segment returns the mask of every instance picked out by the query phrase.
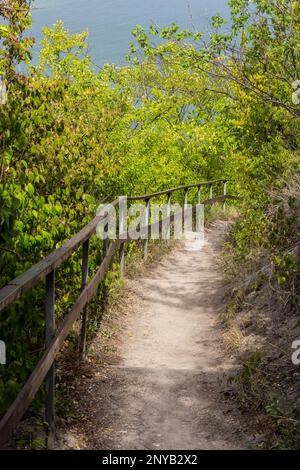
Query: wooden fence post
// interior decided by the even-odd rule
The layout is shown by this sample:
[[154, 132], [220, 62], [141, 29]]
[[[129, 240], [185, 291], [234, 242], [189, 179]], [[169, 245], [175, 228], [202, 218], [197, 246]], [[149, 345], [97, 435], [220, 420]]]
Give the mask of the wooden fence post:
[[188, 203], [188, 194], [189, 190], [187, 189], [185, 189], [184, 205], [184, 209], [187, 209]]
[[[127, 217], [126, 213], [127, 207], [127, 197], [123, 197], [119, 199], [119, 239], [126, 231], [127, 233], [127, 221], [126, 217]], [[121, 244], [120, 249], [120, 274], [122, 278], [124, 276], [125, 268], [125, 242]]]
[[103, 259], [106, 255], [108, 250], [109, 243], [108, 234], [108, 222], [107, 222], [104, 227], [104, 235], [103, 252]]
[[168, 193], [167, 212], [167, 216], [169, 220], [168, 221], [168, 227], [166, 235], [166, 239], [169, 240], [170, 240], [171, 236], [171, 223], [170, 219], [171, 211], [171, 193]]
[[120, 247], [120, 274], [122, 278], [124, 276], [125, 268], [125, 243], [122, 243]]
[[184, 234], [187, 228], [186, 225], [186, 216], [185, 211], [187, 210], [188, 206], [188, 202], [189, 188], [185, 189], [184, 203], [183, 220]]
[[[85, 359], [86, 351], [86, 339], [87, 323], [88, 309], [87, 304], [83, 310], [81, 317], [81, 331], [80, 336], [79, 351], [80, 361], [83, 361]], [[81, 291], [83, 291], [88, 284], [89, 259], [89, 245], [90, 239], [83, 243], [82, 250], [82, 276]]]
[[[104, 231], [103, 250], [103, 261], [105, 257], [106, 257], [109, 245], [108, 232], [108, 222], [107, 222], [104, 227]], [[104, 283], [102, 293], [102, 304], [103, 310], [106, 306], [107, 302], [107, 289], [105, 283], [105, 276], [103, 281]]]
[[201, 203], [201, 186], [198, 186], [198, 205], [202, 204]]
[[211, 183], [209, 184], [210, 192], [210, 199], [214, 198], [213, 197], [213, 184]]
[[[46, 377], [46, 392], [45, 415], [46, 421], [48, 425], [48, 433], [47, 448], [53, 448], [55, 437], [55, 366], [54, 362]], [[45, 343], [47, 349], [55, 335], [55, 269], [46, 276], [46, 288], [45, 311], [46, 328]]]
[[225, 214], [226, 211], [226, 203], [227, 187], [227, 181], [224, 181], [224, 186], [223, 197], [224, 195], [223, 210]]
[[[146, 228], [149, 224], [150, 214], [150, 199], [146, 199], [145, 201], [146, 203], [145, 220], [145, 224]], [[147, 229], [147, 233], [145, 233], [144, 248], [144, 257], [147, 257], [148, 249], [148, 242], [149, 236], [149, 232]]]

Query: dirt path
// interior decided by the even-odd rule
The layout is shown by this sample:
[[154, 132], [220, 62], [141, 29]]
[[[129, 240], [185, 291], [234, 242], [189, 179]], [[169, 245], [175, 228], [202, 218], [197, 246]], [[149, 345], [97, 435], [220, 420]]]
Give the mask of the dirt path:
[[105, 374], [102, 367], [95, 371], [82, 388], [83, 395], [79, 404], [85, 420], [75, 429], [71, 429], [64, 435], [64, 447], [124, 449], [232, 449], [247, 448], [249, 444], [245, 436], [245, 423], [241, 423], [238, 411], [233, 403], [225, 397], [226, 379], [235, 365], [222, 353], [221, 332], [216, 323], [218, 311], [223, 307], [221, 278], [217, 268], [216, 258], [226, 223], [218, 222], [206, 235], [206, 243], [201, 251], [187, 251], [182, 247], [168, 255], [145, 277], [129, 284], [132, 294], [132, 309], [123, 322], [122, 341], [119, 346], [117, 364], [106, 365]]

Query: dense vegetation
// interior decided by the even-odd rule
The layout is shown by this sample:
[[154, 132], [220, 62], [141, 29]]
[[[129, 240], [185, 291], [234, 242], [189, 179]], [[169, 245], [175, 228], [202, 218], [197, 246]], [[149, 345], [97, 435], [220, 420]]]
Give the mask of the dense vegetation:
[[[231, 21], [228, 25], [218, 14], [212, 20], [212, 31], [209, 37], [194, 29], [183, 31], [175, 24], [160, 30], [153, 26], [147, 31], [138, 25], [133, 32], [134, 42], [130, 47], [128, 66], [117, 68], [109, 64], [96, 71], [87, 52], [88, 33], [70, 35], [61, 22], [45, 30], [38, 65], [33, 65], [30, 51], [34, 40], [28, 37], [30, 0], [11, 0], [0, 3], [0, 12], [5, 21], [1, 25], [0, 75], [7, 87], [7, 101], [0, 109], [0, 288], [78, 231], [94, 214], [98, 203], [120, 194], [143, 193], [185, 183], [225, 176], [233, 180], [231, 189], [244, 198], [240, 216], [232, 231], [228, 249], [235, 262], [234, 270], [245, 276], [248, 291], [259, 291], [267, 282], [279, 300], [276, 308], [296, 313], [299, 306], [299, 183], [290, 179], [299, 171], [300, 119], [298, 84], [300, 77], [300, 3], [296, 0], [230, 0]], [[8, 344], [8, 367], [1, 366], [0, 391], [0, 413], [5, 410], [36, 361], [44, 328], [44, 321], [40, 304], [43, 292], [37, 290], [0, 317], [0, 338]], [[72, 296], [68, 292], [73, 286], [60, 286], [63, 295], [58, 310], [72, 302]], [[235, 289], [235, 304], [242, 308], [244, 296], [241, 289]], [[77, 258], [65, 268], [77, 275], [80, 265]], [[262, 271], [265, 277], [254, 275]]]

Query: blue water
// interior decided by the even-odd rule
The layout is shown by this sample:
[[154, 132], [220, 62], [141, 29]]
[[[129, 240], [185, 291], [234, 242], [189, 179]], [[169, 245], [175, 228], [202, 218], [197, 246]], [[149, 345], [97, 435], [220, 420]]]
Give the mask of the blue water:
[[[72, 34], [84, 30], [88, 30], [90, 35], [90, 52], [93, 57], [94, 62], [100, 66], [105, 63], [112, 62], [119, 65], [125, 62], [124, 58], [128, 51], [128, 45], [131, 40], [131, 30], [138, 24], [148, 27], [151, 21], [160, 26], [166, 26], [174, 22], [183, 27], [191, 26], [191, 17], [196, 28], [202, 31], [208, 29], [211, 16], [218, 12], [224, 16], [228, 16], [227, 0], [34, 0], [33, 21], [33, 34], [39, 42], [42, 36], [41, 30], [45, 26], [51, 26], [59, 19], [63, 20]], [[35, 51], [36, 53], [39, 46], [37, 45]]]

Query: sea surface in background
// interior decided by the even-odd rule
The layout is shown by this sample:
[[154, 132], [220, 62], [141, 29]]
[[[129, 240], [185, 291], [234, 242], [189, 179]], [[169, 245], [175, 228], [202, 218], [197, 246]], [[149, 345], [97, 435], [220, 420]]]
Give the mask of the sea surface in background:
[[94, 62], [101, 67], [105, 63], [124, 64], [129, 43], [132, 39], [131, 30], [138, 24], [148, 27], [151, 22], [163, 27], [175, 22], [184, 28], [193, 27], [201, 31], [208, 31], [211, 17], [218, 12], [225, 17], [229, 17], [229, 11], [226, 0], [34, 0], [32, 14], [33, 22], [33, 28], [32, 35], [38, 40], [34, 50], [35, 58], [38, 52], [40, 39], [42, 38], [42, 30], [44, 26], [51, 26], [59, 19], [63, 20], [70, 33], [76, 33], [85, 30], [89, 31], [89, 50]]

